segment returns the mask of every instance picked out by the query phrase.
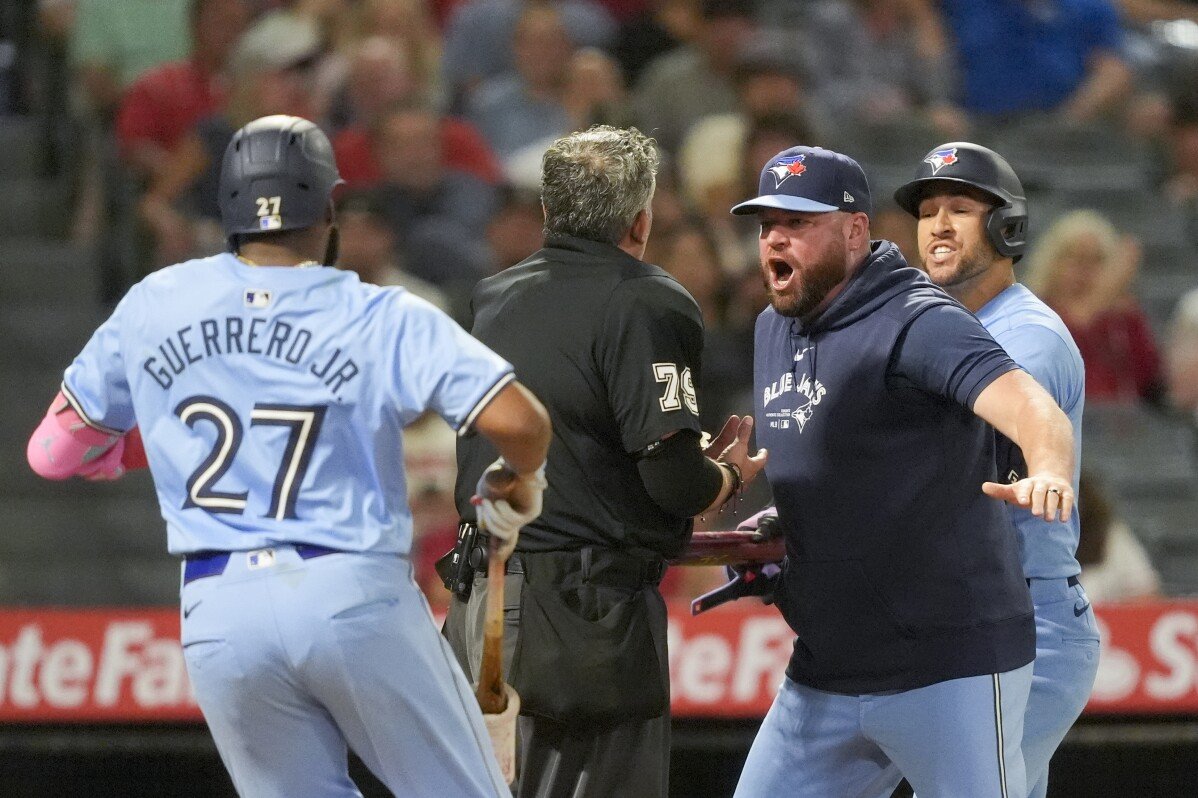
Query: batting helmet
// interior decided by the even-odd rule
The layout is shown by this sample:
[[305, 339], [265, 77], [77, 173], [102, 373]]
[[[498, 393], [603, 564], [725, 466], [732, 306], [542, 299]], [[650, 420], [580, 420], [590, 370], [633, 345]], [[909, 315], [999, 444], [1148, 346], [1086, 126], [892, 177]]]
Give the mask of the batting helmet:
[[330, 142], [325, 134], [312, 122], [295, 116], [273, 115], [252, 121], [234, 134], [225, 152], [220, 178], [219, 203], [223, 229], [231, 248], [235, 250], [237, 235], [306, 228], [320, 221], [327, 211], [334, 187], [341, 182]]
[[966, 142], [951, 142], [936, 147], [925, 156], [914, 179], [897, 189], [893, 197], [900, 207], [918, 219], [918, 207], [928, 183], [945, 182], [970, 186], [988, 195], [996, 204], [985, 220], [986, 234], [999, 255], [1018, 261], [1025, 250], [1028, 218], [1026, 197], [1020, 180], [1008, 162], [997, 153], [983, 146]]

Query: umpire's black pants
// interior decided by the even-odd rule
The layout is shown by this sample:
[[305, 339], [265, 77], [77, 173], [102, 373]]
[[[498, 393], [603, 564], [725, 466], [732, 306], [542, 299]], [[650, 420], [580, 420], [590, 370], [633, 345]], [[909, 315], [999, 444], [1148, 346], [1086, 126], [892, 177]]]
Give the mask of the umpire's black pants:
[[[670, 721], [668, 712], [655, 718], [599, 727], [562, 724], [546, 718], [522, 715], [519, 719], [518, 755], [519, 777], [513, 793], [519, 798], [667, 798], [670, 750]], [[443, 631], [470, 681], [476, 684], [480, 667], [488, 579], [485, 573], [477, 573], [468, 601], [453, 598]], [[504, 672], [509, 674], [520, 626], [520, 600], [524, 577], [517, 559], [530, 555], [516, 555], [505, 580]], [[665, 617], [658, 619], [664, 647]]]

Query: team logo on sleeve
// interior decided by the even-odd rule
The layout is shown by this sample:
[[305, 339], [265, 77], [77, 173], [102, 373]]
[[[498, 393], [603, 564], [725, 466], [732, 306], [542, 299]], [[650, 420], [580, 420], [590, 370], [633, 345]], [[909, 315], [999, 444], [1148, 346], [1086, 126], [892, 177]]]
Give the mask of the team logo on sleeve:
[[699, 412], [696, 392], [694, 386], [692, 373], [689, 367], [679, 370], [676, 363], [654, 363], [652, 367], [655, 381], [659, 383], [665, 383], [663, 394], [659, 399], [660, 408], [664, 412], [670, 412], [678, 410], [685, 406], [688, 411], [697, 416]]
[[260, 289], [247, 289], [244, 294], [244, 305], [249, 308], [261, 309], [270, 306], [272, 299], [272, 291]]
[[803, 162], [805, 159], [805, 155], [796, 155], [778, 159], [769, 169], [775, 178], [776, 184], [775, 188], [780, 187], [782, 183], [791, 178], [802, 175], [807, 169]]
[[924, 159], [924, 162], [931, 165], [933, 175], [937, 174], [942, 168], [955, 164], [959, 161], [956, 147], [937, 150]]

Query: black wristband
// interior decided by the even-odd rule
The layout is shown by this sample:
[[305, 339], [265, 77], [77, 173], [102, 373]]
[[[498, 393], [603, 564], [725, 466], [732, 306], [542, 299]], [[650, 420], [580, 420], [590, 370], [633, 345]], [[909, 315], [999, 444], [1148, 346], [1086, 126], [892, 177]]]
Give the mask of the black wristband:
[[743, 485], [743, 478], [739, 466], [735, 463], [723, 461], [716, 461], [720, 466], [728, 469], [730, 475], [732, 487], [728, 499], [730, 499], [739, 493]]

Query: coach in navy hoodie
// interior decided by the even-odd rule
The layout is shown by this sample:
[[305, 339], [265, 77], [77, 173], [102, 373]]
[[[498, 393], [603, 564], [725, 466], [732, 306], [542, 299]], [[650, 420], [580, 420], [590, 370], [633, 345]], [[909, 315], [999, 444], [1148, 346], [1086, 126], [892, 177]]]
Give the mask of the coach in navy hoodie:
[[[800, 146], [774, 156], [761, 172], [760, 195], [732, 210], [759, 215], [761, 268], [771, 304], [757, 320], [755, 346], [757, 442], [771, 452], [767, 469], [788, 551], [774, 600], [798, 636], [783, 685], [747, 759], [736, 796], [886, 796], [904, 775], [922, 798], [1022, 798], [1026, 793], [1020, 742], [1035, 643], [1032, 607], [1017, 548], [1000, 500], [1021, 504], [1047, 519], [1068, 518], [1074, 500], [1072, 426], [1049, 395], [997, 345], [976, 318], [906, 262], [893, 243], [869, 240], [870, 192], [860, 165], [842, 154]], [[1013, 439], [1029, 457], [1029, 478], [1010, 485], [997, 485], [991, 425]]]

